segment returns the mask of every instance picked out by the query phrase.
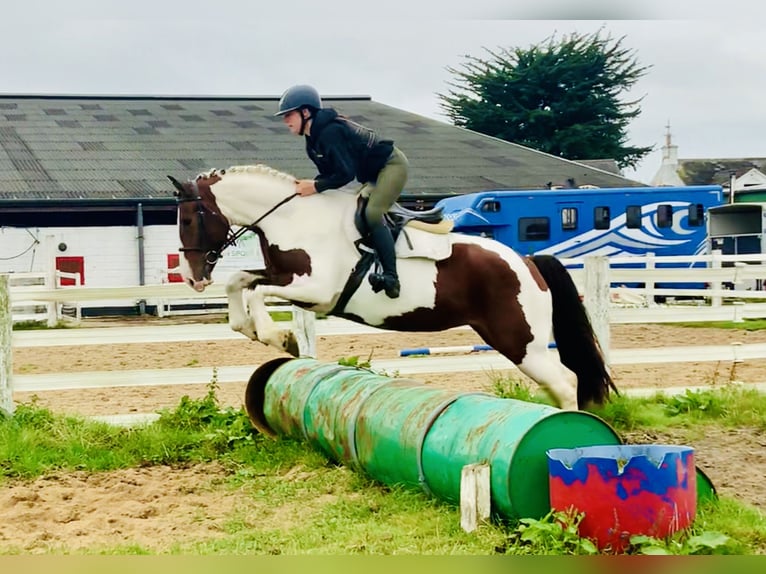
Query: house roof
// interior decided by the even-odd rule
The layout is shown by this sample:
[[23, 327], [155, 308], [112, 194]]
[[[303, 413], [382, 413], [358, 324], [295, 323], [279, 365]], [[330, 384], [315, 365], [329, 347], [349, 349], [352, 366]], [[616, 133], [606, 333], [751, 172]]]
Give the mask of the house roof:
[[707, 158], [703, 159], [678, 159], [678, 174], [686, 185], [702, 185], [715, 184], [728, 187], [732, 172], [738, 179], [753, 169], [766, 173], [766, 158]]
[[[123, 199], [168, 197], [172, 191], [165, 175], [186, 179], [212, 167], [225, 168], [232, 165], [263, 163], [301, 177], [314, 177], [315, 169], [304, 153], [303, 143], [290, 133], [273, 113], [277, 106], [277, 97], [88, 96], [65, 95], [0, 95], [0, 201], [62, 199]], [[405, 195], [439, 196], [502, 188], [535, 189], [553, 185], [593, 185], [601, 187], [644, 186], [610, 171], [560, 158], [397, 109], [364, 97], [325, 98], [326, 104], [396, 142], [409, 158], [411, 167]]]

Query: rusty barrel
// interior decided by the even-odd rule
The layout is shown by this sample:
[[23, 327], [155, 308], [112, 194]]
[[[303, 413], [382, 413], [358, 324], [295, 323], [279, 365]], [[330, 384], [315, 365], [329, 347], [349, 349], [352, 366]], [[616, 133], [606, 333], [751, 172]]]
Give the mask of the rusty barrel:
[[507, 518], [542, 517], [549, 511], [547, 451], [551, 449], [621, 444], [618, 434], [600, 418], [584, 412], [562, 411], [552, 407], [510, 399], [498, 398], [488, 394], [451, 391], [410, 379], [386, 377], [366, 370], [308, 359], [280, 359], [266, 362], [253, 373], [247, 387], [245, 403], [249, 418], [259, 430], [271, 436], [286, 436], [306, 441], [332, 459], [362, 471], [383, 484], [400, 484], [421, 488], [441, 500], [459, 502], [462, 468], [467, 464], [486, 463], [490, 464], [491, 498], [494, 515]]

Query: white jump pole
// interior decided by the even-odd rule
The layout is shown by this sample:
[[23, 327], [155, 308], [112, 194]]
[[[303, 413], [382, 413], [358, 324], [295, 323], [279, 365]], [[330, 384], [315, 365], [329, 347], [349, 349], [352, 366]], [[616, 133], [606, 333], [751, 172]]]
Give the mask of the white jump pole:
[[12, 414], [14, 410], [14, 406], [12, 398], [11, 378], [12, 374], [12, 320], [10, 294], [9, 283], [9, 278], [7, 274], [0, 274], [0, 411], [8, 415]]

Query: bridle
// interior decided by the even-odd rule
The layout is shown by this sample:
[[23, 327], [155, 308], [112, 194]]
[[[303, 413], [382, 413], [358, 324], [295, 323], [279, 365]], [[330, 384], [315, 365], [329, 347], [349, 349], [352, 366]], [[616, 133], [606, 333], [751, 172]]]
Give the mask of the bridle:
[[[205, 263], [211, 266], [215, 265], [222, 257], [222, 253], [226, 248], [235, 244], [241, 236], [247, 232], [255, 229], [260, 222], [277, 209], [294, 198], [299, 195], [297, 192], [281, 200], [262, 215], [257, 220], [250, 224], [239, 228], [236, 232], [232, 231], [232, 227], [224, 217], [228, 226], [226, 240], [217, 248], [208, 249], [207, 245], [206, 236], [204, 232], [204, 220], [205, 212], [204, 205], [196, 180], [189, 182], [193, 187], [195, 194], [193, 197], [182, 197], [178, 196], [177, 204], [192, 202], [196, 202], [196, 210], [198, 222], [198, 229], [200, 230], [199, 245], [195, 247], [180, 247], [178, 252], [199, 252], [204, 253]], [[211, 215], [219, 215], [215, 212], [211, 211]]]

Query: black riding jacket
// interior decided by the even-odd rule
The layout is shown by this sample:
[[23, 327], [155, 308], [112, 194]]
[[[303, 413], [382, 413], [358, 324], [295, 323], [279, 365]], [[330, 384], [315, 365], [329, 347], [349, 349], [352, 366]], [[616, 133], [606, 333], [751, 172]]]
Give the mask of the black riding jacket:
[[315, 113], [310, 129], [311, 133], [305, 136], [307, 154], [317, 167], [319, 173], [315, 178], [315, 186], [318, 192], [342, 187], [356, 178], [361, 183], [374, 182], [393, 151], [393, 140], [380, 140], [374, 132], [340, 115], [333, 108], [324, 108]]

